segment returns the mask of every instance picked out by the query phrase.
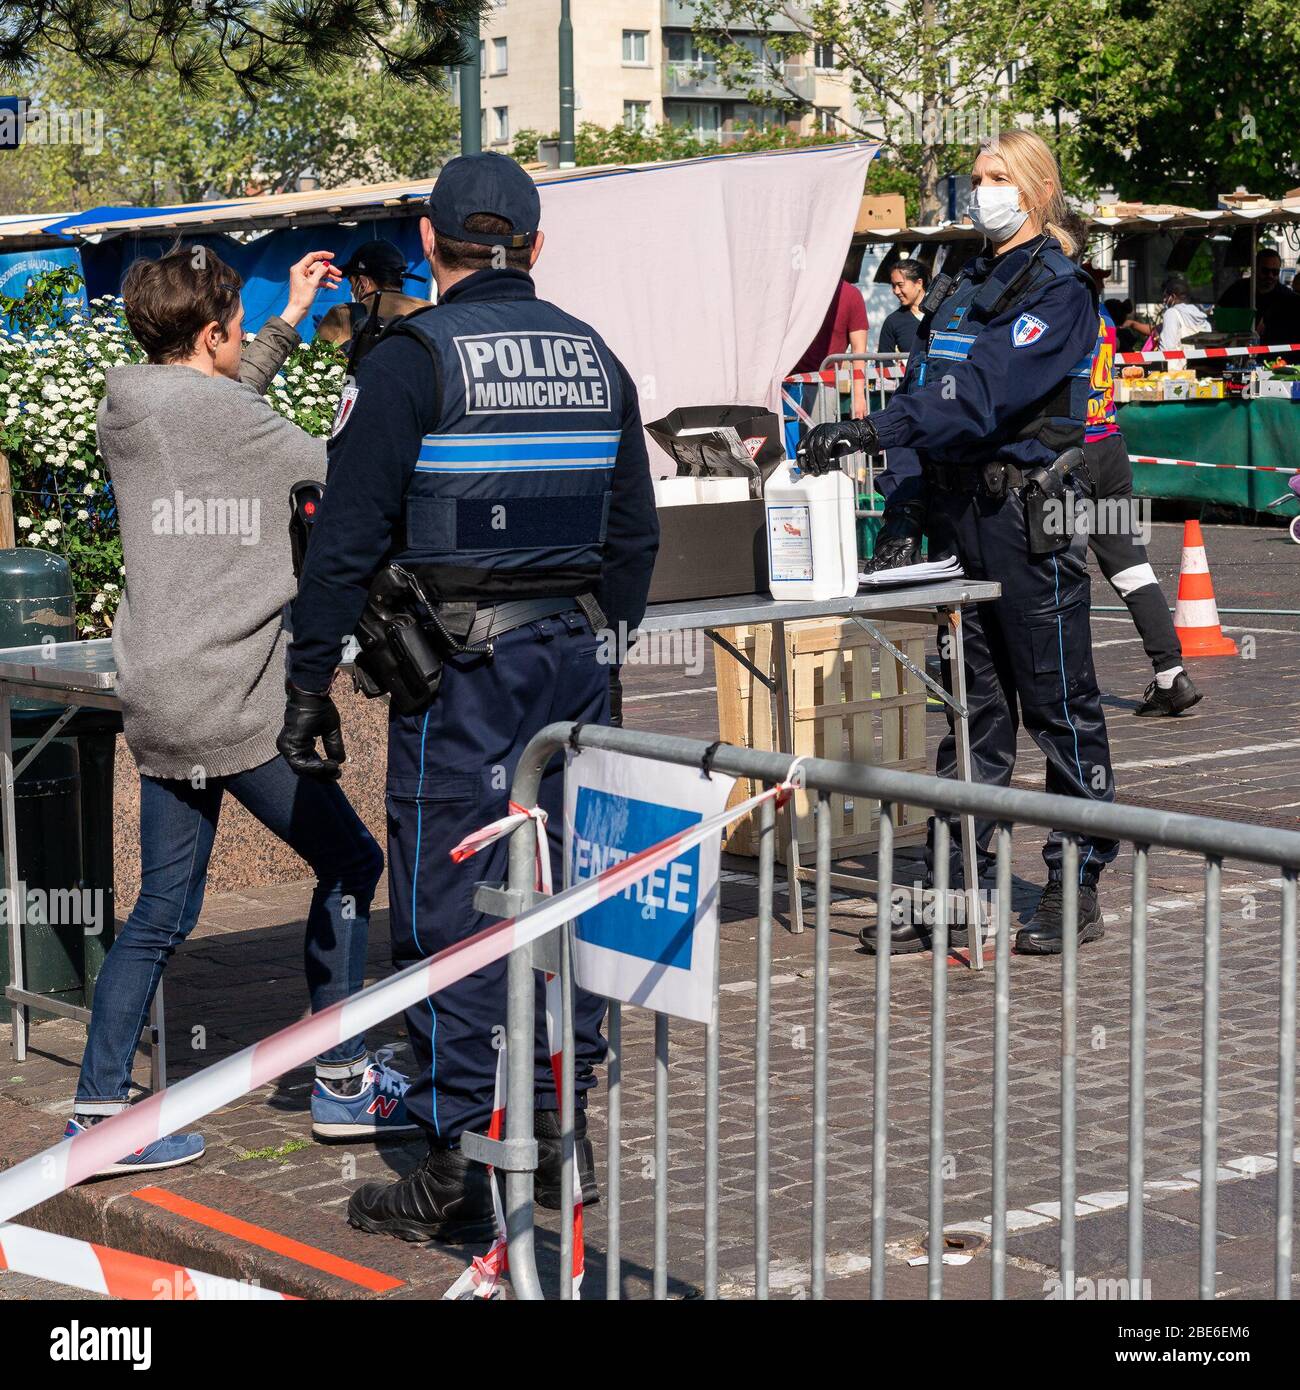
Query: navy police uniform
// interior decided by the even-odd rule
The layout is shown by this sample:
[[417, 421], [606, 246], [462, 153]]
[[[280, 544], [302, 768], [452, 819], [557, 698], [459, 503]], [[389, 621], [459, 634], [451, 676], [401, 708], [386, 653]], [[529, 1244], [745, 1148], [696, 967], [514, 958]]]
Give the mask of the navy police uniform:
[[[610, 676], [590, 614], [593, 595], [610, 628], [634, 630], [643, 615], [659, 534], [636, 390], [622, 365], [592, 328], [539, 298], [528, 273], [484, 268], [448, 288], [437, 305], [407, 317], [388, 331], [360, 365], [346, 422], [331, 441], [326, 491], [292, 616], [289, 682], [305, 691], [324, 691], [380, 567], [394, 561], [418, 577], [434, 603], [474, 604], [493, 653], [446, 656], [440, 692], [419, 714], [390, 713], [386, 783], [393, 962], [399, 969], [474, 933], [488, 921], [472, 905], [474, 881], [506, 879], [508, 844], [502, 840], [465, 864], [453, 864], [448, 852], [464, 835], [505, 814], [518, 758], [533, 735], [553, 720], [608, 721]], [[505, 961], [482, 970], [406, 1012], [406, 1024], [418, 1067], [405, 1103], [436, 1149], [454, 1147], [464, 1129], [485, 1130], [491, 1114], [498, 1037], [506, 1016]], [[578, 1090], [592, 1085], [591, 1067], [602, 1055], [603, 1001], [579, 992], [576, 1009]], [[548, 814], [559, 882], [563, 768], [557, 760], [543, 780], [540, 802]], [[556, 1102], [539, 1007], [537, 1108], [554, 1110]], [[443, 171], [434, 198], [454, 185], [460, 159]], [[476, 158], [495, 177], [501, 163], [499, 155]], [[526, 230], [536, 228], [536, 212], [524, 212]]]
[[[965, 610], [964, 633], [973, 774], [977, 783], [1010, 784], [1020, 720], [1047, 758], [1047, 791], [1109, 802], [1114, 796], [1107, 734], [1092, 660], [1085, 530], [1076, 531], [1068, 548], [1045, 558], [1030, 555], [1020, 483], [1023, 472], [1051, 464], [1065, 449], [1082, 444], [1098, 321], [1095, 288], [1052, 238], [1045, 236], [998, 256], [983, 254], [959, 272], [946, 298], [921, 323], [903, 382], [887, 409], [870, 417], [871, 447], [887, 449], [894, 482], [885, 515], [923, 517], [932, 557], [955, 553], [968, 577], [1001, 583], [1001, 598]], [[1115, 841], [1086, 836], [1080, 843], [1080, 882], [1091, 887], [1118, 850]], [[992, 874], [991, 822], [977, 822], [980, 879]], [[951, 713], [948, 732], [938, 750], [938, 773], [952, 777], [957, 766]], [[1061, 836], [1052, 831], [1043, 852], [1051, 881], [1061, 876]], [[950, 884], [963, 883], [959, 826], [953, 823]], [[988, 464], [1008, 464], [1005, 494], [988, 484]], [[1084, 476], [1074, 474], [1075, 506]], [[944, 661], [944, 683], [951, 689], [951, 672]]]

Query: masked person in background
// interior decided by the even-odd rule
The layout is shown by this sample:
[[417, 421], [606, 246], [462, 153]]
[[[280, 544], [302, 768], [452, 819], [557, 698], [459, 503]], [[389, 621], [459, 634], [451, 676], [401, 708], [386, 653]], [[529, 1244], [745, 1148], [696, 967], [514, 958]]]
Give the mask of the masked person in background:
[[[1048, 146], [1031, 132], [1013, 131], [982, 146], [973, 170], [970, 216], [989, 245], [954, 278], [935, 277], [902, 385], [886, 409], [861, 421], [819, 426], [807, 436], [800, 458], [812, 472], [830, 470], [845, 452], [889, 450], [890, 470], [901, 475], [890, 496], [872, 568], [914, 562], [926, 531], [933, 555], [956, 554], [967, 577], [1000, 582], [1002, 597], [964, 610], [966, 683], [974, 780], [1004, 786], [1011, 782], [1020, 720], [1047, 758], [1046, 790], [1106, 802], [1115, 798], [1108, 740], [1092, 658], [1085, 528], [1076, 528], [1077, 499], [1086, 489], [1081, 450], [1098, 328], [1097, 289], [1074, 263], [1057, 163]], [[1032, 919], [1017, 935], [1017, 949], [1032, 953], [1059, 953], [1063, 935], [1062, 842], [1054, 830], [1043, 849], [1049, 879]], [[1091, 941], [1103, 935], [1097, 896], [1098, 875], [1117, 853], [1116, 841], [1091, 836], [1080, 838], [1078, 940]], [[861, 933], [865, 949], [910, 952], [928, 948], [929, 927], [910, 918], [889, 923], [890, 940], [882, 946], [874, 923]], [[993, 881], [992, 821], [977, 821], [977, 863], [981, 884]], [[951, 778], [957, 769], [952, 713], [938, 750], [938, 773]], [[952, 820], [949, 883], [963, 883], [960, 826]], [[949, 655], [941, 641], [945, 685], [952, 690]], [[926, 858], [933, 869], [934, 822]]]
[[339, 268], [339, 274], [348, 279], [353, 298], [351, 303], [333, 306], [322, 318], [315, 335], [318, 339], [340, 345], [347, 352], [362, 330], [368, 328], [373, 337], [398, 318], [429, 306], [429, 300], [403, 293], [403, 285], [408, 276], [407, 260], [398, 246], [385, 238], [363, 244]]

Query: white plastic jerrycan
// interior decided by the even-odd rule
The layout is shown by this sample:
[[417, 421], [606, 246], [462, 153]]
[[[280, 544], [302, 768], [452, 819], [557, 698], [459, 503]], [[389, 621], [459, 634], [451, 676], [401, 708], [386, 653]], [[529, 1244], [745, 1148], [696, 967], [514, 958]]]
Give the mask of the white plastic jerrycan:
[[818, 476], [802, 473], [795, 465], [785, 460], [771, 473], [764, 487], [770, 588], [774, 600], [810, 599], [816, 601], [855, 596], [858, 589], [858, 558], [856, 537], [855, 492], [853, 481], [840, 469]]

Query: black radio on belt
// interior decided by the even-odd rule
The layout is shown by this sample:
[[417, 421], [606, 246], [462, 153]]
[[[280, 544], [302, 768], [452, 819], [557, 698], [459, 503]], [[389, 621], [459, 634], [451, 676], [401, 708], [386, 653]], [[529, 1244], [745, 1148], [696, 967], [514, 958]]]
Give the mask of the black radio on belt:
[[324, 492], [323, 484], [315, 481], [301, 481], [290, 488], [291, 515], [289, 526], [293, 572], [296, 579], [301, 577], [311, 530], [319, 514]]

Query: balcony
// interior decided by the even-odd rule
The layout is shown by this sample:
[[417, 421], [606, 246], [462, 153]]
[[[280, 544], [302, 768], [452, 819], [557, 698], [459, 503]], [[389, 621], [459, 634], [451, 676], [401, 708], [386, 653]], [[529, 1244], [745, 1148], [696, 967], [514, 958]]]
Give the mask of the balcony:
[[[662, 0], [662, 26], [669, 28], [693, 28], [696, 17], [696, 5], [689, 0]], [[806, 26], [812, 21], [799, 6], [789, 4], [784, 7], [788, 14], [772, 18], [768, 26], [773, 32], [791, 33], [799, 31], [800, 25], [796, 18]]]
[[704, 100], [792, 100], [812, 102], [815, 84], [815, 72], [810, 66], [786, 64], [781, 77], [776, 76], [766, 67], [760, 64], [749, 70], [735, 70], [720, 73], [715, 60], [665, 62], [664, 69], [663, 96], [670, 98]]

